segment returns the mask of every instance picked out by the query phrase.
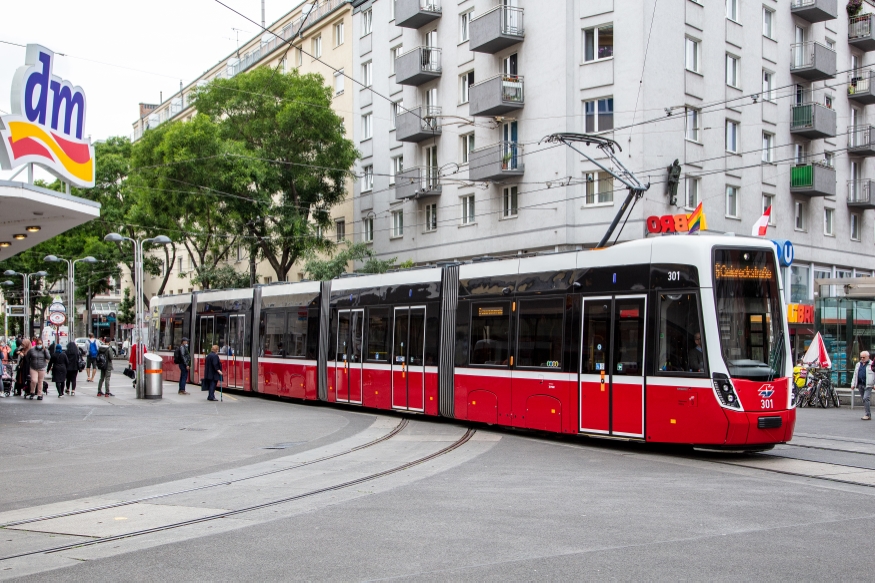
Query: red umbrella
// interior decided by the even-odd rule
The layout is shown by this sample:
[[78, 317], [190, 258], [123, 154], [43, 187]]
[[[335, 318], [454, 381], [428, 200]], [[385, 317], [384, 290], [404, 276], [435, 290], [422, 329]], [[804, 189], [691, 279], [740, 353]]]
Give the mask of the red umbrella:
[[826, 349], [823, 339], [819, 331], [815, 336], [803, 359], [803, 363], [811, 367], [831, 369], [831, 361]]

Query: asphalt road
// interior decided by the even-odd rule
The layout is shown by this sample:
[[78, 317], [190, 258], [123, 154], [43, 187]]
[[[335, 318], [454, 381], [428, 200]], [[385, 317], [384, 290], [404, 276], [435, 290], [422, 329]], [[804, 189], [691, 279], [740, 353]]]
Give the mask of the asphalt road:
[[[682, 579], [871, 580], [869, 558], [875, 512], [875, 481], [869, 468], [875, 458], [875, 424], [859, 421], [860, 410], [799, 410], [798, 442], [759, 456], [715, 456], [631, 444], [564, 438], [478, 427], [474, 439], [433, 461], [342, 490], [204, 525], [56, 554], [0, 561], [0, 577], [39, 581], [166, 580], [527, 580]], [[72, 505], [83, 499], [118, 499], [192, 483], [251, 475], [265, 468], [288, 467], [330, 452], [342, 452], [387, 433], [403, 419], [397, 416], [239, 396], [211, 405], [200, 391], [188, 397], [169, 396], [160, 403], [136, 402], [119, 383], [116, 400], [81, 395], [42, 403], [0, 400], [0, 486], [0, 520], [15, 513], [35, 517], [44, 504]], [[153, 503], [146, 511], [185, 514], [202, 504], [219, 509], [235, 508], [394, 467], [452, 444], [468, 427], [462, 424], [414, 418], [397, 435], [377, 445], [324, 462], [246, 482], [246, 488], [212, 490]], [[83, 518], [53, 530], [40, 524], [0, 530], [0, 556], [62, 542], [83, 540], [109, 532]], [[776, 472], [756, 466], [780, 468], [799, 463], [800, 472]], [[841, 474], [850, 465], [861, 467], [855, 474]]]

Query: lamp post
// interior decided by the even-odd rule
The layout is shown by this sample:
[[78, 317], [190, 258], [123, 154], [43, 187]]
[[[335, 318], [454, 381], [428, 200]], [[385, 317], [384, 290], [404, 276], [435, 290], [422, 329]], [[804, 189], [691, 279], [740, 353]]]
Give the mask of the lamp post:
[[4, 273], [5, 276], [22, 276], [24, 283], [24, 303], [25, 317], [24, 332], [26, 338], [30, 338], [31, 334], [30, 307], [30, 278], [35, 276], [38, 277], [46, 277], [48, 274], [44, 270], [29, 274], [20, 273], [12, 270], [6, 270]]
[[110, 233], [104, 237], [104, 241], [116, 243], [127, 241], [132, 242], [134, 249], [134, 271], [136, 302], [136, 335], [135, 339], [138, 346], [135, 352], [136, 362], [136, 372], [137, 398], [144, 398], [143, 369], [143, 344], [145, 340], [143, 336], [144, 314], [143, 289], [143, 249], [146, 243], [165, 245], [172, 243], [169, 238], [162, 235], [152, 238], [138, 240], [115, 233]]
[[50, 263], [63, 262], [67, 264], [68, 270], [68, 282], [67, 286], [68, 292], [68, 301], [67, 306], [69, 321], [72, 325], [72, 336], [75, 337], [75, 322], [74, 318], [75, 296], [75, 265], [78, 261], [90, 264], [95, 264], [99, 261], [90, 255], [86, 257], [74, 260], [70, 260], [58, 257], [54, 255], [47, 255], [43, 260]]

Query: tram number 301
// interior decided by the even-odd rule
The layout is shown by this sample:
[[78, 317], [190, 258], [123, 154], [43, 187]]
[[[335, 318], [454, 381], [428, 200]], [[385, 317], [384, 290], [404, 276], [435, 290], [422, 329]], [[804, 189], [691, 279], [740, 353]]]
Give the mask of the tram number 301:
[[668, 281], [680, 281], [681, 277], [680, 271], [668, 271], [667, 273]]
[[764, 409], [771, 409], [774, 407], [773, 403], [773, 399], [761, 399], [761, 408]]

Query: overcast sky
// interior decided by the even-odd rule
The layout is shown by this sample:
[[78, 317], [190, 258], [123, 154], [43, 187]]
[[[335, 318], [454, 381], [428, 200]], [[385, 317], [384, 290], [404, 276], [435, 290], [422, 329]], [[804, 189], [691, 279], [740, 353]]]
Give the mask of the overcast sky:
[[[134, 2], [125, 0], [4, 0], [0, 28], [0, 91], [0, 111], [10, 113], [12, 79], [16, 69], [24, 64], [25, 48], [4, 43], [26, 44], [35, 43], [69, 56], [57, 56], [53, 73], [83, 88], [87, 101], [85, 132], [94, 141], [117, 135], [130, 136], [140, 102], [158, 103], [160, 92], [167, 98], [179, 90], [180, 81], [187, 84], [237, 48], [237, 27], [241, 44], [259, 33], [259, 28], [213, 0], [154, 0], [150, 2]], [[266, 0], [266, 23], [271, 23], [299, 4], [302, 0]], [[261, 0], [221, 0], [258, 23], [261, 17]], [[11, 172], [0, 172], [0, 179], [7, 178]]]

